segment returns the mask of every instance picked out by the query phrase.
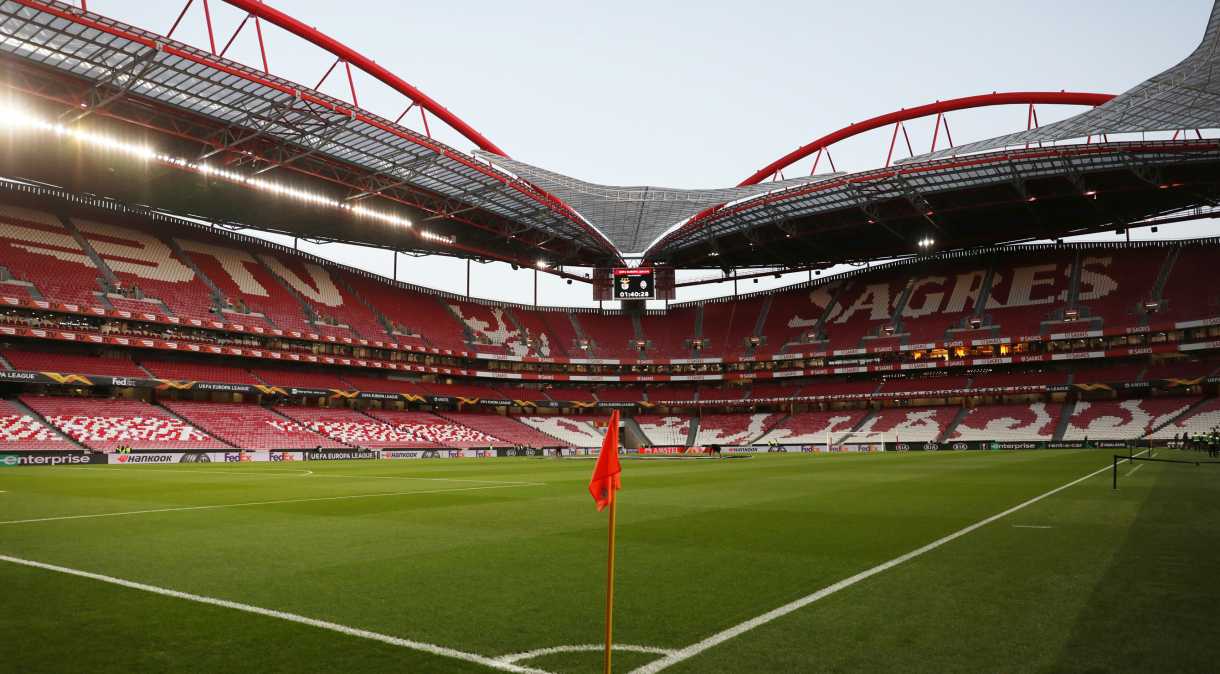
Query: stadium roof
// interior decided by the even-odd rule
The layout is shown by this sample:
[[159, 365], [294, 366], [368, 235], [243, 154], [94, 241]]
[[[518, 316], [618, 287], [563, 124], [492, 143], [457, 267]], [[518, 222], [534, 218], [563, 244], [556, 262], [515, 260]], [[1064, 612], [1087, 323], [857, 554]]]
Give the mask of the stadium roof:
[[834, 175], [821, 175], [797, 178], [761, 184], [709, 189], [682, 189], [648, 186], [614, 186], [594, 184], [484, 151], [474, 153], [524, 178], [560, 198], [587, 221], [605, 235], [619, 250], [628, 255], [641, 253], [656, 239], [670, 229], [709, 207], [791, 187], [819, 182]]
[[1220, 3], [1215, 3], [1201, 42], [1192, 53], [1175, 66], [1140, 83], [1129, 90], [1090, 110], [1060, 121], [1021, 132], [1004, 135], [918, 156], [908, 161], [919, 161], [950, 156], [958, 156], [1006, 147], [1028, 146], [1032, 144], [1103, 137], [1125, 133], [1144, 133], [1162, 131], [1182, 131], [1220, 128], [1220, 75], [1216, 72], [1220, 64]]
[[[1182, 63], [1107, 103], [1107, 95], [1054, 92], [995, 94], [944, 101], [868, 120], [899, 126], [917, 110], [941, 111], [1005, 103], [1056, 103], [1099, 105], [1096, 109], [1056, 124], [934, 153], [882, 169], [763, 182], [759, 173], [735, 188], [696, 190], [595, 185], [505, 157], [498, 147], [430, 98], [349, 47], [257, 0], [224, 0], [254, 19], [267, 21], [335, 55], [335, 65], [361, 69], [428, 111], [481, 149], [473, 156], [432, 138], [426, 124], [422, 133], [359, 107], [349, 71], [350, 103], [271, 74], [223, 57], [226, 49], [202, 49], [54, 0], [0, 0], [0, 58], [5, 86], [32, 100], [47, 129], [131, 138], [152, 147], [152, 169], [66, 144], [0, 133], [0, 170], [13, 175], [140, 203], [219, 222], [268, 229], [310, 238], [547, 266], [619, 264], [627, 253], [680, 267], [807, 266], [1060, 236], [1178, 216], [1220, 203], [1220, 152], [1214, 139], [1116, 143], [1106, 132], [1220, 127], [1220, 90], [1210, 78], [1217, 57], [1218, 13], [1214, 8], [1202, 45]], [[1033, 145], [1082, 137], [1086, 141], [1040, 148]], [[858, 134], [862, 123], [824, 138]], [[962, 156], [1013, 145], [1013, 151]], [[275, 181], [262, 192], [247, 188]]]

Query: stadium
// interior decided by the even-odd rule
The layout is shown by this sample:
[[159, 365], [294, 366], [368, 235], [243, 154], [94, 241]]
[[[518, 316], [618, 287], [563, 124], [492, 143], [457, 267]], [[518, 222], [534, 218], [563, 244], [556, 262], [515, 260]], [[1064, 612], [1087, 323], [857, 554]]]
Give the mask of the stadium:
[[[0, 626], [0, 671], [610, 671], [657, 672], [858, 671], [1215, 671], [1220, 495], [1220, 235], [1213, 225], [1220, 202], [1220, 4], [1202, 26], [1176, 26], [1183, 52], [1120, 91], [932, 91], [927, 101], [829, 130], [723, 188], [600, 185], [510, 155], [463, 118], [374, 59], [378, 44], [346, 44], [297, 15], [257, 0], [185, 0], [168, 27], [139, 26], [122, 3], [0, 0]], [[606, 518], [591, 505], [586, 482], [616, 436], [623, 476], [611, 525], [614, 637], [605, 640]], [[529, 279], [530, 303], [472, 294], [472, 272], [486, 267]], [[314, 86], [276, 74], [276, 47], [289, 43], [326, 63]], [[879, 139], [882, 155], [859, 169], [837, 168], [834, 152], [859, 138]], [[955, 138], [949, 120], [1003, 109], [986, 134]], [[436, 258], [449, 266], [445, 289], [410, 274]], [[539, 285], [588, 295], [584, 303], [539, 302]]]

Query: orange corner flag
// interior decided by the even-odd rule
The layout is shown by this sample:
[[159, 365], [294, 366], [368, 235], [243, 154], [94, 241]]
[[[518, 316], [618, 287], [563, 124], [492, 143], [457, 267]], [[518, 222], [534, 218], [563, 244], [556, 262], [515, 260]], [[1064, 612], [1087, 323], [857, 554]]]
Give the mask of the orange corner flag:
[[589, 491], [596, 503], [599, 512], [611, 503], [613, 496], [612, 492], [621, 488], [621, 467], [618, 454], [619, 442], [618, 438], [619, 430], [619, 412], [615, 409], [611, 414], [608, 429], [602, 444], [589, 485]]

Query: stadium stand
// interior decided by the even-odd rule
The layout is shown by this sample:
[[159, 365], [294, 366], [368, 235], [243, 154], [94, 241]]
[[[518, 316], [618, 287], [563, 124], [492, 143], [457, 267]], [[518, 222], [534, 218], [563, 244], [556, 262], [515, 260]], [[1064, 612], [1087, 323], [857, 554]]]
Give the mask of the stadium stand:
[[323, 408], [285, 407], [276, 408], [278, 412], [317, 434], [325, 436], [345, 445], [367, 448], [413, 448], [418, 446], [413, 435], [402, 431], [398, 427], [387, 424], [354, 410], [342, 408], [327, 409]]
[[252, 368], [251, 372], [257, 376], [262, 382], [273, 386], [347, 390], [349, 386], [341, 377], [334, 373], [301, 369]]
[[889, 408], [880, 410], [864, 422], [857, 430], [862, 433], [882, 433], [886, 442], [928, 442], [937, 440], [953, 420], [959, 408], [953, 407], [925, 407], [921, 408]]
[[762, 436], [773, 424], [781, 419], [783, 415], [777, 414], [760, 413], [756, 414], [713, 414], [701, 416], [695, 442], [697, 446], [720, 445], [744, 445]]
[[135, 400], [88, 398], [62, 398], [25, 395], [20, 398], [22, 403], [39, 414], [52, 425], [79, 443], [96, 450], [114, 450], [122, 445], [137, 449], [226, 449], [227, 445], [151, 404]]
[[115, 224], [74, 217], [72, 223], [114, 276], [116, 281], [106, 298], [114, 308], [140, 312], [164, 313], [162, 307], [135, 298], [141, 297], [154, 299], [169, 309], [172, 314], [181, 318], [216, 321], [214, 300], [209, 289], [164, 240], [134, 223]]
[[1212, 277], [1220, 262], [1220, 247], [1187, 243], [1182, 245], [1165, 284], [1162, 295], [1165, 304], [1151, 317], [1157, 321], [1179, 321], [1220, 316], [1220, 298], [1214, 292], [1199, 292], [1199, 279]]
[[595, 427], [595, 420], [590, 417], [566, 416], [524, 416], [517, 419], [523, 423], [538, 431], [571, 447], [586, 448], [600, 447], [605, 432]]
[[528, 347], [528, 356], [550, 358], [571, 356], [578, 338], [565, 311], [537, 311], [510, 309], [509, 312], [523, 331], [522, 338]]
[[439, 296], [426, 294], [405, 288], [395, 287], [386, 282], [365, 276], [347, 273], [342, 276], [359, 296], [368, 302], [389, 321], [394, 329], [392, 336], [395, 341], [407, 344], [417, 343], [442, 349], [465, 350], [466, 346], [461, 324], [444, 305]]
[[101, 290], [99, 270], [71, 234], [53, 213], [0, 204], [0, 261], [14, 279], [31, 284], [36, 290], [36, 297], [61, 302], [86, 306], [98, 304], [97, 295]]
[[[611, 387], [595, 389], [593, 392], [598, 400], [609, 402], [638, 402], [644, 400], [644, 391], [639, 388], [623, 387], [625, 388]], [[580, 391], [574, 390], [570, 392], [575, 395], [579, 395]], [[580, 400], [583, 398], [571, 398], [571, 400]]]
[[157, 378], [180, 380], [254, 385], [262, 383], [252, 373], [242, 367], [217, 363], [200, 363], [164, 360], [142, 359], [140, 364]]
[[594, 393], [587, 389], [571, 387], [553, 387], [545, 389], [544, 393], [552, 400], [563, 401], [583, 402], [592, 403], [598, 399], [594, 397]]
[[494, 444], [506, 444], [536, 447], [553, 447], [560, 444], [555, 438], [541, 433], [532, 427], [520, 422], [515, 418], [486, 413], [439, 413], [443, 417], [500, 441]]
[[117, 355], [95, 356], [62, 352], [13, 349], [6, 349], [1, 352], [4, 358], [17, 370], [45, 372], [46, 371], [68, 374], [101, 375], [140, 378], [148, 376], [125, 354]]
[[752, 352], [748, 340], [753, 336], [759, 315], [764, 304], [762, 299], [707, 303], [703, 306], [702, 329], [708, 344], [701, 355], [733, 356]]
[[984, 265], [944, 264], [923, 267], [910, 279], [907, 299], [898, 315], [901, 325], [900, 332], [907, 334], [907, 341], [911, 343], [921, 343], [944, 340], [948, 330], [955, 327], [965, 327], [968, 318], [978, 310], [987, 271]]
[[370, 410], [366, 412], [372, 417], [393, 427], [403, 436], [411, 438], [415, 447], [454, 448], [461, 449], [500, 446], [507, 444], [480, 431], [429, 412], [389, 410]]
[[639, 415], [634, 418], [640, 428], [653, 446], [686, 446], [691, 422], [688, 417], [648, 415]]
[[11, 401], [5, 400], [0, 405], [0, 451], [51, 451], [76, 449], [76, 445], [65, 439], [40, 420], [30, 414]]
[[1114, 401], [1077, 401], [1063, 436], [1063, 440], [1121, 440], [1141, 438], [1178, 416], [1189, 408], [1193, 400], [1184, 398], [1149, 399]]
[[1056, 309], [1064, 306], [1069, 296], [1075, 252], [1043, 250], [1036, 253], [1021, 252], [1005, 256], [994, 266], [985, 312], [990, 319], [988, 324], [999, 326], [1003, 334], [1010, 335], [1040, 334], [1043, 321], [1050, 320]]
[[1077, 306], [1082, 309], [1081, 314], [1102, 318], [1104, 327], [1140, 325], [1145, 315], [1142, 306], [1144, 301], [1151, 298], [1160, 268], [1170, 248], [1122, 251], [1118, 249], [1110, 250], [1082, 252], [1080, 256], [1080, 273]]
[[891, 378], [883, 380], [879, 393], [919, 392], [934, 391], [961, 390], [967, 387], [970, 378], [963, 376], [928, 376], [916, 378]]
[[1213, 398], [1204, 400], [1196, 399], [1188, 401], [1194, 406], [1179, 418], [1174, 420], [1155, 431], [1149, 437], [1156, 440], [1169, 440], [1184, 433], [1194, 436], [1199, 434], [1208, 433], [1220, 425], [1220, 398]]
[[308, 430], [297, 423], [269, 409], [253, 404], [180, 401], [162, 401], [165, 407], [198, 428], [238, 448], [249, 450], [282, 450], [322, 448], [327, 449], [342, 448], [343, 444]]
[[1052, 440], [1062, 411], [1062, 405], [1039, 402], [1026, 405], [1000, 405], [971, 408], [960, 420], [949, 439], [968, 441], [1041, 441]]
[[[691, 358], [691, 350], [686, 341], [695, 337], [695, 321], [696, 309], [692, 308], [673, 309], [665, 315], [646, 315], [639, 318], [644, 339], [650, 342], [650, 347], [644, 355], [649, 358]], [[725, 353], [721, 345], [715, 345], [703, 353]], [[706, 334], [708, 327], [707, 310], [711, 305], [706, 305], [704, 309], [704, 329]]]
[[631, 345], [637, 339], [631, 322], [627, 317], [619, 315], [606, 315], [585, 312], [571, 315], [581, 329], [581, 332], [593, 342], [593, 356], [605, 358], [638, 358], [642, 353]]
[[754, 441], [754, 444], [765, 444], [773, 442], [777, 444], [826, 445], [829, 436], [833, 436], [832, 441], [856, 426], [865, 415], [865, 410], [838, 410], [834, 411], [802, 412], [795, 414], [782, 421], [761, 437]]

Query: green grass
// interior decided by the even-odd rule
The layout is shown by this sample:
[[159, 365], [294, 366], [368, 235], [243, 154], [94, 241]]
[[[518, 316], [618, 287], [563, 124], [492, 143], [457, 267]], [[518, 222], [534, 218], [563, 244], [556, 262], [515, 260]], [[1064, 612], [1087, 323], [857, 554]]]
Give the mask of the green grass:
[[[1, 554], [302, 615], [489, 656], [601, 641], [606, 515], [596, 513], [585, 489], [592, 462], [494, 458], [479, 460], [5, 469], [0, 476], [0, 521], [266, 501], [270, 504], [0, 525]], [[1215, 551], [1220, 543], [1220, 468], [1146, 463], [1111, 493], [1107, 472], [674, 666], [672, 672], [817, 671], [1211, 671], [1220, 649], [1210, 636], [1220, 589]], [[626, 461], [619, 509], [616, 643], [678, 649], [857, 573], [1108, 465], [1109, 451], [1047, 451], [761, 456], [743, 461]], [[479, 665], [282, 621], [9, 563], [0, 563], [0, 671], [491, 671]], [[598, 652], [545, 655], [521, 664], [558, 672], [600, 672]], [[658, 656], [627, 652], [615, 657], [620, 672], [645, 664]]]

